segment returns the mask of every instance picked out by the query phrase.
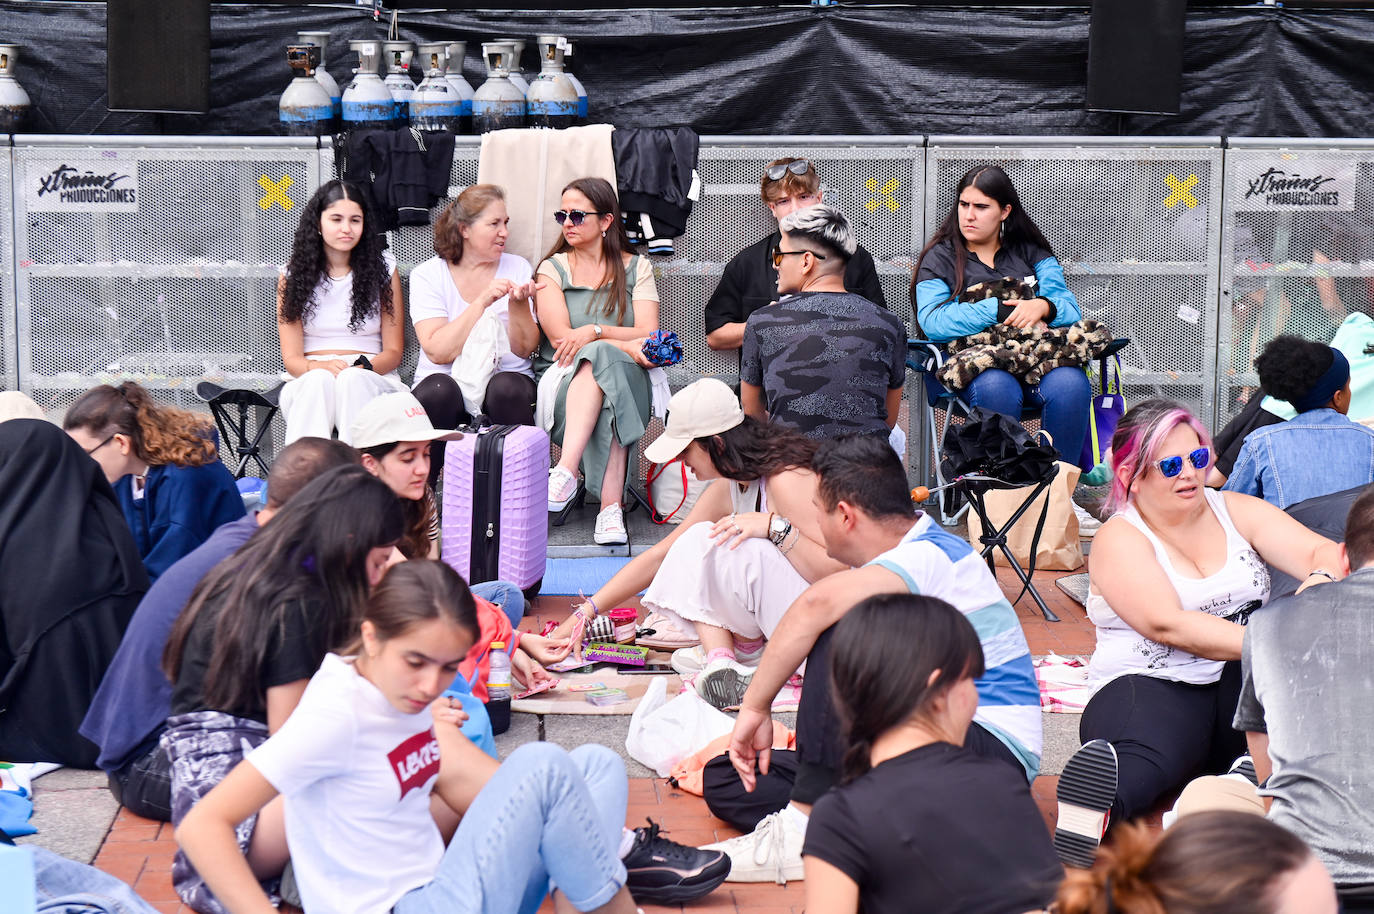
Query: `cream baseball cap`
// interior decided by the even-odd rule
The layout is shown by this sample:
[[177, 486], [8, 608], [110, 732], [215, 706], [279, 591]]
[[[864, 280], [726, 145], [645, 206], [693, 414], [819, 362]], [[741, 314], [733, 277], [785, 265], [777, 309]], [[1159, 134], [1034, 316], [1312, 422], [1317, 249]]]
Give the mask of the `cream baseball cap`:
[[670, 399], [665, 419], [665, 432], [645, 448], [645, 456], [652, 462], [662, 464], [674, 460], [695, 439], [721, 433], [739, 425], [744, 421], [745, 415], [736, 396], [729, 386], [714, 378], [703, 378], [685, 387]]
[[440, 430], [433, 427], [422, 405], [409, 391], [396, 391], [376, 396], [362, 408], [352, 424], [352, 446], [361, 449], [399, 442], [409, 441], [458, 440], [463, 434], [455, 430]]

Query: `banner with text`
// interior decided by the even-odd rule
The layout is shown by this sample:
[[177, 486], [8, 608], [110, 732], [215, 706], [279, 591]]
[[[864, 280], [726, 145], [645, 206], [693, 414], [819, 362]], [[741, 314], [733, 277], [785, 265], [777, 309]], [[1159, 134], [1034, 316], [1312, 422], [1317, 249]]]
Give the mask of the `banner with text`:
[[[84, 157], [62, 158], [28, 162], [24, 181], [25, 205], [30, 212], [136, 212], [138, 208], [138, 160], [119, 158], [118, 152], [106, 152], [109, 158], [93, 159]], [[91, 155], [83, 150], [82, 157]]]
[[1238, 210], [1354, 210], [1357, 166], [1353, 160], [1319, 156], [1276, 154], [1272, 156], [1244, 161], [1235, 173], [1233, 186]]

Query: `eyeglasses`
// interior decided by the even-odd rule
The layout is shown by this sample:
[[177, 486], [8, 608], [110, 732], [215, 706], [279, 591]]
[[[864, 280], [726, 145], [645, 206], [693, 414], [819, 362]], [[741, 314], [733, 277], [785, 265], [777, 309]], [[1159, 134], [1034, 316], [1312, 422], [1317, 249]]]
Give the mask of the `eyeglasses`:
[[774, 247], [771, 252], [773, 266], [778, 269], [781, 265], [784, 257], [792, 255], [809, 254], [820, 260], [826, 259], [825, 256], [810, 250], [782, 251], [779, 247]]
[[[1183, 470], [1183, 456], [1175, 455], [1158, 461], [1158, 467], [1162, 475], [1166, 478], [1176, 478]], [[1187, 455], [1189, 461], [1195, 469], [1202, 470], [1208, 467], [1210, 463], [1210, 449], [1206, 447], [1200, 447]]]
[[799, 159], [791, 162], [772, 166], [766, 169], [765, 174], [770, 181], [777, 181], [782, 179], [788, 171], [799, 177], [812, 171], [812, 165], [809, 160]]
[[585, 219], [589, 216], [598, 216], [606, 214], [601, 212], [589, 212], [578, 210], [567, 211], [559, 210], [553, 214], [555, 220], [559, 225], [563, 225], [568, 220], [574, 227], [582, 225]]
[[98, 444], [88, 449], [85, 449], [85, 453], [92, 456], [94, 452], [102, 448], [114, 438], [115, 433], [108, 436]]

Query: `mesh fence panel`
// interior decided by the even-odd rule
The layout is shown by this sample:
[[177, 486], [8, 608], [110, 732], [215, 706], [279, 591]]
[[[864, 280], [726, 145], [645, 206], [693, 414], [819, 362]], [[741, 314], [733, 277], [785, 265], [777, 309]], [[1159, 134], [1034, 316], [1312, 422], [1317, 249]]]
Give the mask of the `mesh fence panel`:
[[3, 381], [3, 388], [9, 390], [18, 389], [16, 309], [15, 277], [14, 272], [15, 258], [10, 255], [13, 250], [13, 225], [15, 210], [12, 176], [12, 149], [5, 149], [0, 154], [0, 342], [0, 377]]
[[[1221, 301], [1229, 304], [1219, 310], [1220, 340], [1218, 375], [1220, 422], [1237, 413], [1248, 397], [1257, 393], [1258, 380], [1253, 371], [1253, 359], [1276, 335], [1289, 334], [1328, 343], [1349, 313], [1374, 314], [1374, 148], [1368, 145], [1345, 148], [1284, 148], [1277, 143], [1269, 148], [1230, 148], [1226, 152], [1228, 183], [1223, 219], [1221, 267]], [[1353, 197], [1341, 188], [1342, 200], [1353, 208], [1251, 210], [1245, 200], [1248, 182], [1270, 168], [1304, 176], [1333, 174], [1347, 168], [1353, 173]]]

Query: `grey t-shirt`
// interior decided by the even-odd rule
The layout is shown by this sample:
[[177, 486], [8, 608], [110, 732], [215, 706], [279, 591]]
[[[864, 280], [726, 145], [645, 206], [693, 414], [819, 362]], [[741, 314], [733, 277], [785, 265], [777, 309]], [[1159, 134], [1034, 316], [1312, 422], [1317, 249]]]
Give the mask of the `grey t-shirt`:
[[787, 297], [777, 304], [757, 309], [747, 320], [741, 359], [741, 381], [762, 387], [769, 418], [810, 437], [823, 439], [848, 434], [887, 434], [886, 392], [904, 385], [907, 334], [901, 320], [863, 297], [851, 293], [811, 292]]
[[1274, 798], [1269, 817], [1302, 839], [1319, 856], [1338, 886], [1374, 883], [1374, 726], [1374, 569], [1366, 568], [1339, 582], [1318, 585], [1301, 594], [1276, 601], [1252, 614], [1244, 636], [1242, 693], [1233, 723], [1237, 730], [1268, 733], [1273, 773], [1260, 793]]

